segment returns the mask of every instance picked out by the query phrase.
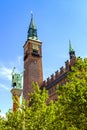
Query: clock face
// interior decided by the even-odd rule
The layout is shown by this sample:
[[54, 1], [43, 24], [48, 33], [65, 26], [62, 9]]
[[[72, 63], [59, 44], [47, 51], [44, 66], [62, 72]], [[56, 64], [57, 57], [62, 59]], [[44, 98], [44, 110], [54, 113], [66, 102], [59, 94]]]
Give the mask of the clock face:
[[35, 50], [39, 50], [38, 45], [37, 44], [33, 44], [33, 49]]

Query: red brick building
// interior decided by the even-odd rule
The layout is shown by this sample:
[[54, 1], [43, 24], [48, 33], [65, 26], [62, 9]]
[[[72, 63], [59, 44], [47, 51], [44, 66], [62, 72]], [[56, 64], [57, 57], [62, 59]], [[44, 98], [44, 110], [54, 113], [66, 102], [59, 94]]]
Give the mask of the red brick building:
[[58, 85], [62, 85], [66, 83], [66, 80], [67, 72], [70, 71], [72, 65], [73, 66], [75, 64], [76, 60], [75, 52], [72, 48], [70, 41], [69, 44], [69, 50], [70, 60], [65, 62], [65, 67], [61, 67], [60, 70], [55, 72], [55, 74], [53, 74], [49, 77], [48, 77], [46, 81], [43, 81], [43, 77], [42, 60], [42, 43], [38, 38], [37, 33], [37, 29], [33, 19], [33, 15], [31, 15], [31, 19], [28, 31], [27, 40], [24, 45], [24, 69], [25, 67], [24, 76], [24, 80], [23, 91], [23, 95], [26, 100], [28, 99], [28, 93], [33, 92], [32, 85], [33, 80], [34, 82], [38, 82], [38, 85], [39, 83], [41, 89], [43, 89], [43, 87], [46, 87], [47, 91], [48, 89], [49, 97], [50, 97], [49, 100], [54, 99], [52, 100], [57, 100], [56, 87]]

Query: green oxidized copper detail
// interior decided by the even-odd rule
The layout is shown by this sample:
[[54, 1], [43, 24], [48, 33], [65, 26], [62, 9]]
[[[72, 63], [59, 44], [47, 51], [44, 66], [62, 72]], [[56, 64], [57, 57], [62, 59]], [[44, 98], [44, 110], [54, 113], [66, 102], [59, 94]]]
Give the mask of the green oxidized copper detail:
[[14, 66], [12, 73], [12, 87], [14, 88], [21, 89], [23, 86], [22, 80], [23, 76], [23, 73], [19, 74], [14, 72], [16, 68]]
[[73, 52], [74, 50], [72, 47], [71, 42], [69, 39], [69, 52]]
[[32, 39], [37, 40], [38, 39], [37, 34], [37, 29], [35, 23], [34, 24], [33, 14], [31, 12], [31, 19], [28, 31], [28, 34], [27, 39]]

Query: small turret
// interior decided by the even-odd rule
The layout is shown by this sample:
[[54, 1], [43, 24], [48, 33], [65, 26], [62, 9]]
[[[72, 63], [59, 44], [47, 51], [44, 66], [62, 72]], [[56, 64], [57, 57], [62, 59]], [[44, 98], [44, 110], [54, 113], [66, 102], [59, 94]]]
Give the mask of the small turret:
[[73, 48], [72, 47], [70, 39], [69, 42], [69, 55], [71, 60], [73, 57], [77, 57], [75, 55], [75, 52]]

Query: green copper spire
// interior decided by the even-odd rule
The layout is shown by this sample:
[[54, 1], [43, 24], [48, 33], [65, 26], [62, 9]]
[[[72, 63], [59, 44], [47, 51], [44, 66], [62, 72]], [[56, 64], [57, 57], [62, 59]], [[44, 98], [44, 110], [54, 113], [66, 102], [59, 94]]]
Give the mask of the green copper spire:
[[72, 48], [71, 41], [69, 39], [69, 52], [71, 52], [75, 50]]
[[74, 56], [75, 58], [75, 52], [73, 48], [72, 47], [70, 39], [69, 41], [69, 52], [70, 58], [71, 60]]
[[31, 14], [31, 19], [28, 31], [28, 34], [27, 39], [32, 39], [37, 40], [38, 39], [37, 34], [37, 29], [35, 24], [34, 21], [32, 11]]

